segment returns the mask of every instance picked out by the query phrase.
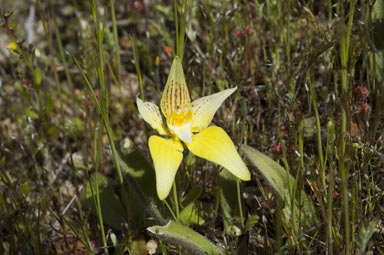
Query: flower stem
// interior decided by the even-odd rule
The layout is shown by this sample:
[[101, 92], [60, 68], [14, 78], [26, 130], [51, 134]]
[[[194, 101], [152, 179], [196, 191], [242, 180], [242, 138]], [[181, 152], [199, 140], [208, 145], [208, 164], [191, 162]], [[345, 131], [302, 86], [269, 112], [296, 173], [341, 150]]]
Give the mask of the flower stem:
[[176, 219], [179, 220], [180, 213], [179, 210], [178, 198], [177, 194], [176, 183], [174, 180], [173, 185], [173, 197], [175, 205], [176, 211]]
[[172, 215], [172, 216], [176, 221], [177, 219], [177, 218], [172, 209], [166, 200], [163, 200], [169, 210]]
[[[349, 212], [348, 180], [349, 164], [346, 165], [346, 158], [349, 158], [346, 155], [346, 143], [345, 139], [347, 135], [347, 115], [348, 103], [344, 100], [341, 113], [340, 147], [339, 154], [339, 169], [341, 181], [341, 195], [343, 203], [343, 207], [345, 235], [345, 254], [351, 254], [352, 249], [351, 244], [351, 230], [350, 225], [354, 225], [350, 220], [349, 216], [350, 210]], [[341, 85], [343, 98], [348, 95], [350, 91], [348, 79], [348, 70], [350, 47], [351, 33], [354, 14], [355, 5], [355, 1], [353, 0], [350, 3], [348, 22], [348, 25], [346, 33], [342, 35], [341, 39], [340, 48], [341, 76]]]
[[241, 194], [240, 185], [240, 181], [238, 178], [236, 182], [237, 192], [238, 204], [239, 208], [240, 218], [242, 228], [244, 229], [244, 220], [242, 206]]

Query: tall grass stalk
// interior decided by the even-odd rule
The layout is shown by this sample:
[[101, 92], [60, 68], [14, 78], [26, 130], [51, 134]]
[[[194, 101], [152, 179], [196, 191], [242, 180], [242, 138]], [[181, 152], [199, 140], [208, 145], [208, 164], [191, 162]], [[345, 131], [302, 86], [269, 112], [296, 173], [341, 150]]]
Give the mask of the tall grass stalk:
[[[93, 193], [91, 197], [94, 197], [95, 207], [97, 212], [97, 216], [99, 221], [100, 229], [101, 234], [104, 248], [104, 254], [108, 254], [107, 242], [104, 227], [102, 214], [101, 207], [99, 189], [99, 182], [97, 178], [95, 178], [96, 182], [95, 188], [96, 190], [96, 197]], [[101, 118], [99, 124], [98, 136], [96, 150], [96, 164], [95, 168], [97, 173], [99, 169], [99, 165], [100, 161], [102, 147], [103, 127], [102, 129], [103, 123], [103, 118]], [[92, 183], [90, 183], [90, 187], [92, 187]], [[90, 181], [92, 180], [91, 178]]]
[[135, 66], [138, 79], [140, 93], [140, 97], [143, 101], [145, 100], [145, 96], [143, 86], [143, 84], [141, 72], [139, 58], [136, 42], [134, 38], [132, 36], [130, 39], [134, 58]]
[[[119, 181], [122, 187], [123, 198], [126, 199], [125, 190], [123, 186], [123, 179], [118, 159], [119, 159], [114, 143], [112, 130], [110, 126], [108, 112], [108, 91], [105, 85], [105, 79], [104, 75], [105, 71], [104, 64], [105, 63], [103, 41], [105, 25], [105, 17], [102, 23], [99, 22], [97, 4], [95, 0], [92, 0], [91, 5], [91, 10], [95, 27], [98, 55], [97, 74], [100, 87], [100, 100], [98, 99], [88, 78], [82, 69], [76, 58], [74, 58], [75, 62], [79, 69], [87, 86], [91, 93], [97, 106], [97, 108], [100, 114], [100, 118], [98, 138], [96, 150], [96, 169], [97, 171], [102, 148], [102, 139], [104, 128], [105, 128], [112, 152], [113, 161], [116, 168]], [[108, 254], [107, 242], [105, 233], [101, 208], [100, 197], [97, 178], [95, 187], [96, 189], [95, 200], [94, 200], [100, 227], [100, 230], [104, 247], [105, 254]]]
[[324, 160], [322, 144], [321, 135], [321, 126], [319, 113], [318, 109], [317, 102], [316, 94], [315, 94], [312, 82], [312, 78], [310, 75], [308, 78], [308, 83], [310, 91], [311, 98], [313, 110], [315, 115], [316, 132], [317, 146], [317, 150], [320, 161], [320, 178], [323, 192], [324, 191], [325, 191], [326, 186], [325, 179], [325, 164]]
[[343, 205], [345, 240], [345, 254], [351, 254], [351, 232], [349, 216], [349, 207], [348, 184], [348, 170], [345, 163], [345, 153], [346, 145], [345, 138], [347, 135], [347, 116], [346, 109], [348, 109], [348, 101], [344, 98], [348, 96], [349, 87], [348, 78], [348, 65], [350, 46], [351, 33], [354, 13], [355, 7], [355, 0], [351, 0], [350, 3], [348, 24], [347, 28], [346, 33], [342, 35], [341, 39], [340, 50], [341, 72], [341, 82], [343, 102], [342, 111], [342, 120], [340, 134], [340, 153], [339, 168], [341, 180], [341, 188]]
[[[188, 7], [188, 0], [183, 1], [183, 5], [178, 4], [178, 0], [174, 0], [174, 17], [175, 21], [176, 41], [176, 55], [179, 56], [180, 60], [182, 60], [183, 59], [185, 39], [186, 21], [186, 11]], [[179, 9], [180, 7], [181, 9], [180, 17], [178, 17]]]
[[[95, 184], [96, 189], [94, 193], [93, 188], [94, 183], [92, 183], [90, 176], [88, 176], [90, 185], [91, 194], [94, 199], [94, 203], [96, 211], [100, 226], [100, 230], [104, 247], [106, 254], [108, 254], [107, 243], [105, 238], [105, 234], [102, 215], [99, 190], [98, 184], [99, 186], [98, 180], [95, 181], [96, 185]], [[74, 56], [73, 59], [79, 70], [95, 102], [97, 109], [100, 115], [102, 111], [100, 103], [92, 86], [87, 76], [84, 71], [81, 67], [77, 59]], [[95, 165], [96, 172], [98, 172], [98, 168], [100, 160], [102, 140], [103, 128], [104, 119], [103, 120], [102, 114], [100, 119], [98, 137], [96, 148]]]
[[[115, 61], [116, 75], [113, 75], [117, 77], [117, 79], [116, 79], [118, 83], [117, 83], [120, 88], [121, 85], [120, 81], [121, 77], [121, 69], [120, 50], [118, 34], [117, 25], [116, 21], [114, 3], [115, 5], [115, 0], [110, 0], [110, 5], [112, 22], [113, 32], [113, 42], [115, 57]], [[111, 72], [112, 74], [114, 73], [112, 72]]]
[[[281, 147], [282, 156], [281, 159], [283, 163], [284, 167], [286, 171], [286, 175], [288, 182], [288, 186], [289, 196], [291, 199], [290, 203], [291, 207], [290, 209], [291, 211], [291, 215], [294, 215], [295, 211], [295, 199], [294, 192], [295, 188], [293, 183], [291, 183], [290, 174], [290, 168], [287, 156], [287, 150], [280, 127], [281, 127], [281, 123], [279, 118], [278, 123], [278, 127], [279, 139]], [[296, 227], [296, 223], [294, 217], [291, 217], [291, 222], [292, 228], [290, 229], [297, 229]], [[281, 213], [282, 218], [283, 217], [283, 213]], [[280, 112], [280, 108], [279, 106], [279, 110]], [[282, 237], [277, 237], [280, 238]]]
[[[108, 93], [107, 89], [105, 85], [104, 70], [104, 63], [105, 63], [103, 42], [105, 25], [105, 19], [101, 28], [98, 17], [96, 1], [92, 0], [91, 4], [92, 8], [92, 14], [95, 25], [98, 54], [99, 59], [97, 67], [98, 80], [99, 80], [101, 96], [100, 101], [100, 107], [104, 125], [111, 148], [113, 160], [115, 167], [117, 171], [118, 179], [121, 185], [124, 183], [123, 178], [119, 162], [118, 152], [117, 151], [113, 139], [113, 134], [112, 130], [110, 126], [108, 112]], [[87, 87], [92, 88], [92, 85]]]
[[[99, 62], [97, 66], [97, 72], [99, 80], [101, 95], [101, 103], [100, 107], [103, 113], [107, 111], [107, 93], [104, 84], [104, 60], [103, 62], [104, 55], [102, 43], [103, 43], [103, 37], [101, 33], [99, 23], [97, 17], [97, 7], [95, 1], [92, 1], [92, 12], [94, 20], [96, 32], [96, 38], [98, 46], [99, 52]], [[108, 255], [108, 251], [106, 237], [104, 229], [103, 218], [101, 208], [98, 179], [96, 177], [96, 183], [95, 187], [96, 191], [96, 196], [93, 195], [94, 199], [95, 206], [100, 227], [100, 230], [104, 248], [104, 253]], [[102, 145], [103, 128], [103, 124], [106, 120], [105, 118], [105, 114], [102, 114], [100, 118], [99, 127], [98, 137], [96, 149], [96, 170], [97, 172], [100, 160]], [[90, 186], [92, 187], [92, 182]]]
[[327, 227], [326, 231], [327, 239], [328, 255], [333, 255], [333, 217], [333, 206], [334, 190], [335, 182], [334, 173], [335, 165], [333, 148], [336, 134], [335, 133], [333, 121], [329, 121], [327, 125], [327, 138], [326, 155], [326, 159], [329, 158], [329, 167], [328, 180], [327, 203]]
[[[53, 36], [52, 31], [54, 32], [59, 50], [59, 56], [63, 64], [64, 70], [68, 85], [72, 92], [73, 85], [69, 71], [68, 64], [63, 49], [61, 37], [52, 7], [52, 3], [53, 2], [49, 1], [49, 8], [50, 14], [51, 19], [44, 20], [44, 16], [41, 16], [44, 27], [45, 32], [48, 39], [51, 56], [50, 62], [51, 64], [51, 69], [53, 72], [57, 89], [58, 91], [62, 92], [62, 84], [58, 73], [57, 66], [55, 60], [55, 56], [53, 42]], [[86, 220], [82, 206], [78, 199], [80, 197], [80, 193], [83, 186], [79, 186], [78, 178], [75, 178], [76, 196], [72, 199], [76, 199], [77, 210], [79, 215], [80, 221], [84, 224], [81, 228], [82, 232], [82, 236], [78, 235], [75, 230], [68, 221], [67, 224], [71, 226], [72, 231], [79, 241], [83, 243], [83, 244], [91, 254], [94, 254], [94, 250], [89, 238]], [[76, 176], [76, 169], [72, 153], [70, 153], [70, 164], [73, 176]], [[60, 118], [59, 123], [60, 127], [65, 125], [65, 120]], [[59, 111], [62, 115], [64, 111], [63, 104], [60, 104]], [[66, 133], [63, 133], [64, 137], [65, 143], [68, 144], [68, 138]], [[64, 214], [65, 216], [66, 209], [64, 209], [61, 214], [60, 217], [65, 220]], [[63, 101], [63, 97], [62, 93], [58, 93], [59, 101]], [[42, 12], [41, 4], [38, 0], [37, 4], [39, 11]], [[57, 214], [52, 214], [59, 220]], [[94, 196], [93, 191], [91, 185], [91, 191]], [[95, 209], [97, 206], [95, 202]], [[88, 171], [86, 171], [86, 172], [88, 176]]]
[[[83, 224], [82, 228], [83, 239], [85, 239], [86, 240], [81, 240], [87, 248], [93, 255], [94, 251], [94, 250], [91, 244], [91, 242], [89, 238], [87, 226], [86, 222], [86, 218], [84, 215], [84, 211], [82, 207], [82, 205], [78, 198], [80, 197], [80, 193], [83, 187], [84, 186], [79, 186], [78, 178], [77, 177], [73, 180], [75, 181], [76, 193], [75, 197], [72, 199], [75, 199], [77, 203], [77, 208], [80, 220]], [[74, 162], [72, 153], [70, 153], [70, 164], [73, 177], [74, 176], [76, 176], [75, 171], [76, 171], [76, 167]], [[68, 207], [71, 203], [72, 202], [69, 202], [65, 209], [61, 212], [61, 216], [63, 216], [63, 219], [66, 212]], [[87, 176], [88, 175], [88, 171], [86, 171]], [[67, 136], [66, 139], [67, 141]]]
[[[88, 232], [83, 225], [81, 229], [84, 237], [82, 238], [79, 233], [77, 233], [76, 229], [65, 217], [61, 217], [63, 216], [62, 214], [58, 215], [56, 211], [52, 210], [49, 210], [50, 213], [62, 224], [64, 224], [69, 227], [70, 231], [71, 230], [73, 235], [86, 247], [88, 248], [86, 249], [92, 253], [90, 254], [94, 254], [94, 251], [90, 240], [88, 236]], [[77, 202], [79, 211], [81, 208], [80, 202]], [[81, 218], [81, 222], [85, 222], [83, 218]], [[82, 217], [82, 214], [80, 214], [80, 217]], [[85, 238], [85, 242], [84, 240]]]
[[73, 86], [73, 84], [69, 70], [68, 63], [65, 54], [59, 29], [57, 23], [53, 9], [52, 5], [52, 1], [50, 0], [49, 3], [49, 5], [50, 11], [52, 15], [53, 26], [55, 34], [56, 40], [58, 46], [60, 59], [63, 65], [64, 70], [65, 74], [69, 87], [71, 91], [74, 91]]

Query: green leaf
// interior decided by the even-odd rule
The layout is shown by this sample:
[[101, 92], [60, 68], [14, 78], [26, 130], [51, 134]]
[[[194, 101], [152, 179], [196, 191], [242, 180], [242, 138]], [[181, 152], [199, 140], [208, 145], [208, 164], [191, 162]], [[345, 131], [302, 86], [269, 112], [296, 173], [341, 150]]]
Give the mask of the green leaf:
[[250, 214], [245, 224], [245, 227], [244, 228], [246, 232], [251, 230], [252, 227], [258, 222], [259, 218], [260, 217], [256, 214], [252, 214], [251, 216]]
[[0, 192], [0, 207], [3, 205], [4, 201], [3, 193]]
[[27, 182], [23, 183], [21, 186], [21, 190], [25, 196], [28, 196], [29, 194], [29, 186]]
[[[376, 29], [378, 25], [381, 29], [382, 28], [384, 20], [384, 0], [376, 0], [372, 10], [372, 17], [373, 25], [374, 29]], [[374, 32], [376, 32], [375, 30]]]
[[204, 223], [206, 221], [205, 220], [203, 216], [199, 211], [198, 203], [194, 202], [190, 202], [185, 208], [183, 208], [180, 214], [180, 220], [183, 224], [188, 225], [192, 224], [193, 225], [200, 225]]
[[220, 202], [225, 230], [228, 233], [234, 232], [237, 236], [242, 234], [242, 227], [237, 194], [237, 183], [238, 179], [235, 176], [225, 169], [223, 169], [219, 174], [220, 198]]
[[6, 160], [5, 156], [2, 156], [0, 159], [0, 168], [2, 168], [3, 167], [5, 163], [5, 158]]
[[[156, 188], [156, 184], [155, 171], [151, 165], [141, 153], [140, 151], [134, 150], [123, 156], [120, 155], [119, 161], [122, 171], [127, 174], [126, 179], [128, 183], [127, 187], [132, 198], [132, 200], [128, 201], [128, 210], [132, 212], [132, 215], [136, 221], [141, 221], [150, 218], [155, 220], [164, 224], [165, 222], [164, 218], [169, 217], [169, 212], [162, 202], [158, 199]], [[146, 217], [144, 211], [148, 213], [151, 217]]]
[[165, 226], [153, 226], [146, 229], [153, 235], [165, 242], [179, 247], [184, 250], [188, 251], [188, 254], [223, 254], [223, 251], [209, 241], [198, 233], [191, 229], [179, 223], [173, 221], [169, 221]]
[[115, 233], [111, 232], [110, 231], [109, 236], [111, 241], [114, 247], [117, 247], [118, 243], [117, 237], [116, 237]]
[[181, 202], [181, 205], [183, 208], [180, 214], [180, 219], [183, 224], [188, 225], [193, 224], [200, 225], [204, 223], [205, 219], [202, 214], [202, 210], [198, 209], [202, 207], [200, 202], [196, 202], [197, 199], [200, 195], [202, 190], [201, 187], [196, 186], [192, 188], [192, 189], [183, 199]]
[[200, 195], [202, 190], [201, 187], [196, 186], [192, 188], [192, 189], [188, 194], [188, 195], [184, 197], [185, 198], [181, 201], [181, 205], [184, 207], [187, 207], [189, 204], [194, 202]]
[[376, 0], [374, 5], [373, 8], [372, 17], [373, 21], [382, 20], [384, 19], [384, 0]]
[[[383, 81], [384, 73], [384, 53], [383, 51], [379, 51], [375, 53], [375, 60], [376, 68], [377, 72], [376, 73], [378, 81], [381, 82]], [[371, 59], [371, 63], [373, 58], [373, 53], [370, 54]]]
[[145, 239], [143, 235], [140, 235], [133, 240], [128, 240], [128, 243], [130, 244], [129, 253], [127, 254], [148, 254], [146, 248], [146, 243]]
[[34, 78], [35, 84], [40, 85], [42, 80], [42, 73], [40, 68], [38, 66], [36, 69], [35, 67], [34, 74]]
[[25, 114], [32, 119], [37, 119], [39, 117], [37, 113], [36, 113], [32, 110], [28, 108], [25, 108], [24, 111]]
[[[287, 221], [290, 222], [293, 217], [296, 234], [298, 231], [297, 226], [302, 225], [306, 230], [316, 226], [320, 223], [312, 201], [304, 191], [296, 192], [295, 196], [291, 195], [290, 189], [294, 191], [293, 186], [295, 184], [295, 180], [291, 175], [286, 172], [286, 170], [273, 160], [267, 156], [253, 148], [242, 144], [241, 149], [245, 154], [252, 164], [256, 166], [267, 180], [279, 196], [285, 203], [285, 207], [283, 211]], [[301, 220], [303, 224], [298, 224]]]
[[[374, 46], [376, 47], [377, 51], [374, 52], [377, 71], [377, 77], [380, 83], [381, 82], [382, 82], [384, 75], [384, 39], [382, 35], [384, 34], [384, 0], [376, 0], [374, 6], [373, 5], [372, 20], [371, 29], [373, 37], [372, 39], [373, 41]], [[371, 54], [371, 63], [372, 61], [372, 52]]]
[[64, 121], [64, 127], [68, 134], [73, 135], [83, 134], [85, 128], [84, 123], [79, 117], [73, 117], [69, 118], [65, 118]]
[[49, 139], [54, 140], [58, 138], [60, 134], [60, 128], [52, 124], [53, 125], [48, 125], [46, 132], [47, 135]]
[[92, 174], [91, 180], [87, 184], [85, 190], [84, 200], [83, 201], [85, 205], [91, 208], [91, 212], [95, 215], [97, 215], [94, 199], [96, 199], [96, 184], [99, 188], [100, 204], [104, 223], [117, 229], [121, 230], [121, 222], [126, 221], [126, 216], [125, 211], [119, 198], [115, 191], [115, 186], [108, 183], [107, 179], [102, 175], [98, 173]]
[[369, 241], [376, 230], [376, 226], [378, 222], [377, 219], [375, 219], [370, 222], [369, 223], [367, 227], [366, 227], [363, 225], [361, 226], [358, 237], [357, 243], [358, 249], [361, 252], [358, 254], [366, 254], [363, 252], [365, 252], [368, 245]]
[[46, 97], [45, 102], [45, 112], [47, 113], [51, 113], [53, 111], [54, 107], [54, 102], [52, 98], [53, 97]]
[[163, 4], [159, 4], [154, 6], [155, 10], [159, 12], [165, 16], [166, 17], [172, 17], [173, 13], [172, 7], [170, 6], [168, 6]]
[[17, 25], [16, 21], [12, 20], [11, 22], [11, 26], [14, 31], [18, 30], [17, 29]]

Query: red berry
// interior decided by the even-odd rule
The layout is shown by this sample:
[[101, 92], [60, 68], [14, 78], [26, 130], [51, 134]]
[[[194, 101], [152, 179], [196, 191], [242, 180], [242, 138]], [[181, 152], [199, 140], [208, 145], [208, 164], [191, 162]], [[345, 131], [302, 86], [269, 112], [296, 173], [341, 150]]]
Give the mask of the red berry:
[[133, 1], [132, 5], [131, 5], [133, 10], [136, 12], [141, 13], [144, 11], [144, 3], [142, 1], [136, 0], [137, 1]]
[[254, 19], [252, 20], [255, 25], [259, 24], [260, 23], [260, 19], [256, 18], [252, 18]]
[[368, 97], [369, 93], [368, 89], [365, 87], [358, 87], [356, 93], [357, 91], [357, 96], [364, 99], [364, 98]]
[[366, 103], [362, 103], [361, 105], [360, 103], [359, 110], [361, 114], [367, 114], [369, 112], [370, 108], [368, 104]]
[[83, 121], [85, 121], [87, 117], [87, 116], [86, 112], [81, 112], [80, 115], [80, 119]]
[[171, 56], [173, 52], [173, 50], [171, 46], [165, 46], [164, 49], [164, 54], [167, 56]]
[[247, 26], [246, 29], [245, 29], [248, 35], [248, 36], [252, 36], [254, 33], [253, 28], [251, 26]]
[[297, 118], [301, 118], [303, 116], [303, 112], [298, 108], [297, 107], [294, 111], [295, 115]]
[[244, 36], [244, 30], [240, 29], [242, 28], [238, 28], [236, 29], [235, 29], [234, 33], [236, 37], [240, 38]]
[[264, 208], [269, 208], [270, 206], [267, 202], [263, 202], [262, 205]]
[[281, 146], [278, 142], [278, 144], [275, 144], [272, 148], [273, 153], [278, 154], [282, 153], [281, 152]]
[[280, 127], [280, 131], [282, 136], [285, 136], [286, 132], [287, 134], [288, 128], [288, 127], [284, 125], [281, 125]]
[[95, 95], [98, 100], [100, 98], [100, 94], [99, 90], [95, 90]]

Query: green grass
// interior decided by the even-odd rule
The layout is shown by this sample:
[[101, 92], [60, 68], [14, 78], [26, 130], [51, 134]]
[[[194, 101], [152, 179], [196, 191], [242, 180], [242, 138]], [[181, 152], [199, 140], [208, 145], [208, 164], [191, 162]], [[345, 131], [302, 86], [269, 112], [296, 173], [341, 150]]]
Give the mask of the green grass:
[[[199, 233], [228, 254], [378, 254], [384, 250], [383, 227], [384, 175], [383, 100], [384, 92], [383, 1], [274, 1], [147, 1], [145, 6], [133, 1], [37, 1], [34, 6], [36, 13], [30, 32], [24, 28], [32, 4], [17, 0], [8, 0], [0, 5], [0, 254], [80, 254], [80, 250], [88, 253], [131, 254], [144, 254], [146, 241], [156, 239], [159, 254], [190, 254], [185, 242], [173, 241], [148, 231], [147, 227], [166, 224], [174, 216], [191, 229]], [[159, 103], [171, 63], [175, 54], [181, 57], [191, 97], [196, 99], [237, 85], [238, 91], [228, 99], [216, 114], [213, 123], [225, 129], [237, 146], [245, 144], [273, 158], [281, 167], [274, 168], [284, 172], [286, 186], [283, 191], [250, 161], [246, 161], [252, 174], [252, 181], [239, 183], [218, 166], [187, 153], [176, 177], [176, 187], [165, 204], [159, 201], [154, 190], [152, 162], [148, 150], [147, 139], [153, 133], [139, 115], [135, 102], [138, 95], [153, 103]], [[307, 198], [313, 205], [320, 223], [310, 227], [305, 217]], [[34, 40], [29, 46], [26, 40], [31, 34]]]

